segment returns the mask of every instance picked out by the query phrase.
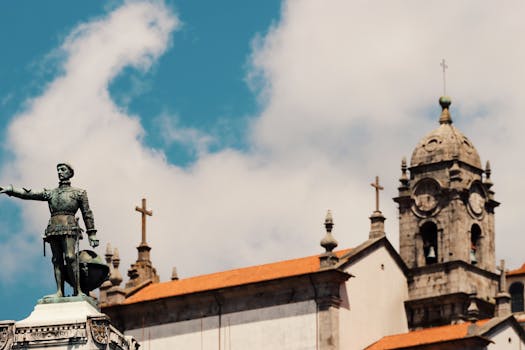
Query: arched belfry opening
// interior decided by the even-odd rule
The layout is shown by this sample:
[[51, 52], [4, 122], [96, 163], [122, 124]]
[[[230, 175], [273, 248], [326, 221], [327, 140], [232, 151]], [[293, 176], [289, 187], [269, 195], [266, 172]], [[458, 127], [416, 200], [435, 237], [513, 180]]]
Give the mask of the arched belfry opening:
[[421, 226], [420, 231], [421, 237], [423, 241], [423, 252], [425, 261], [425, 265], [430, 265], [436, 263], [438, 260], [438, 230], [436, 224], [433, 222], [427, 222]]
[[475, 224], [474, 223], [471, 227], [470, 234], [470, 251], [469, 253], [470, 263], [474, 265], [478, 264], [480, 261], [480, 247], [481, 229], [479, 225]]
[[513, 313], [516, 312], [520, 312], [524, 311], [524, 287], [523, 283], [519, 282], [515, 282], [510, 285], [509, 289], [509, 293], [511, 296], [511, 310]]

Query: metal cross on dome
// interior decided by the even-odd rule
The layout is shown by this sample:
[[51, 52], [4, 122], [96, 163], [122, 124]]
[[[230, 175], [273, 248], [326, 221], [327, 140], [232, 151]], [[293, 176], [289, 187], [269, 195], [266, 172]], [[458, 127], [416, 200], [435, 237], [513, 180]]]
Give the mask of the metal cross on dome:
[[446, 70], [448, 67], [444, 58], [443, 58], [440, 64], [443, 70], [443, 95], [446, 96]]
[[380, 186], [379, 182], [379, 178], [377, 175], [374, 183], [371, 183], [371, 186], [375, 188], [376, 198], [376, 211], [379, 211], [379, 191], [384, 189], [384, 187]]
[[146, 209], [146, 200], [144, 197], [142, 200], [142, 207], [135, 206], [137, 207], [134, 209], [142, 214], [142, 238], [141, 245], [146, 245], [146, 216], [152, 216], [152, 211]]

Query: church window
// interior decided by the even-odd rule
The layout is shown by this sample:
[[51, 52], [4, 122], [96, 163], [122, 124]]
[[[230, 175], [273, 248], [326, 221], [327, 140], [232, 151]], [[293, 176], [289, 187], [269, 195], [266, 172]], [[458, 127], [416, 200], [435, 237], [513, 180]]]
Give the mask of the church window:
[[438, 251], [437, 226], [432, 222], [426, 222], [421, 228], [421, 235], [423, 242], [423, 252], [425, 259], [426, 266], [437, 262]]
[[524, 311], [524, 287], [523, 283], [519, 282], [515, 282], [510, 285], [509, 292], [511, 296], [511, 308], [512, 312], [519, 312]]
[[477, 224], [473, 224], [471, 228], [470, 237], [470, 253], [469, 251], [470, 262], [474, 265], [476, 265], [479, 261], [479, 246], [481, 234], [481, 230], [479, 226]]

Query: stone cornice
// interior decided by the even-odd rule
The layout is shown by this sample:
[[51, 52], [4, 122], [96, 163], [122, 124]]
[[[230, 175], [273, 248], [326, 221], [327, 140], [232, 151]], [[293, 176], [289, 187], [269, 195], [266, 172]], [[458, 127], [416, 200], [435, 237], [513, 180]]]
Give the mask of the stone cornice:
[[[330, 268], [311, 273], [218, 289], [129, 304], [111, 305], [103, 308], [104, 312], [109, 315], [116, 326], [122, 331], [155, 325], [212, 316], [229, 313], [249, 310], [311, 300], [324, 304], [327, 300], [338, 305], [340, 285], [349, 279], [351, 275], [336, 268]], [[169, 314], [166, 310], [170, 310]]]
[[409, 270], [409, 277], [413, 277], [417, 275], [432, 273], [432, 272], [447, 271], [460, 268], [464, 268], [465, 270], [473, 272], [495, 280], [499, 280], [499, 275], [491, 271], [485, 270], [461, 260], [456, 260], [447, 262], [439, 263], [430, 265], [418, 267], [413, 268]]

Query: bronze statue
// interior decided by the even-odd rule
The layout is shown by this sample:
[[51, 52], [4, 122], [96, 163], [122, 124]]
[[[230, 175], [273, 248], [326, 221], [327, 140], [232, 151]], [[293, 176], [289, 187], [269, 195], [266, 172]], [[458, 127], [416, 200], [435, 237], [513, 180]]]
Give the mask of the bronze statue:
[[80, 209], [86, 229], [90, 245], [94, 248], [99, 244], [96, 234], [93, 215], [89, 207], [87, 194], [85, 190], [71, 187], [70, 179], [74, 176], [74, 171], [71, 165], [65, 163], [61, 163], [56, 166], [60, 185], [54, 189], [38, 191], [34, 191], [25, 188], [17, 189], [12, 186], [6, 187], [0, 187], [0, 193], [4, 193], [21, 199], [47, 201], [51, 215], [48, 225], [44, 233], [43, 241], [49, 243], [52, 251], [52, 259], [57, 289], [57, 293], [51, 297], [64, 297], [64, 282], [67, 281], [73, 288], [73, 295], [83, 295], [80, 285], [79, 262], [77, 252], [78, 240], [82, 238], [82, 230], [78, 224], [78, 220], [75, 216], [76, 212]]

